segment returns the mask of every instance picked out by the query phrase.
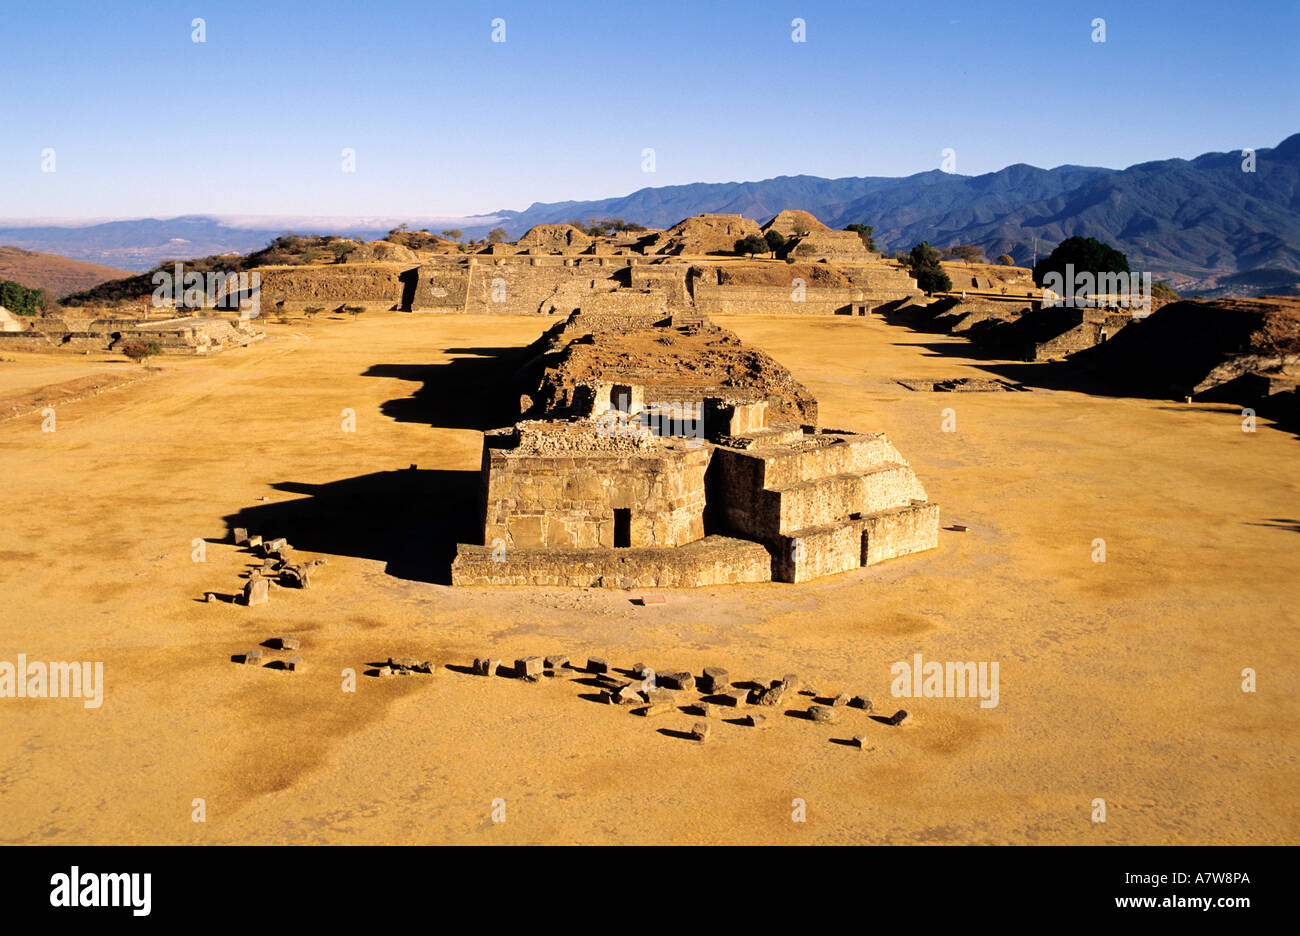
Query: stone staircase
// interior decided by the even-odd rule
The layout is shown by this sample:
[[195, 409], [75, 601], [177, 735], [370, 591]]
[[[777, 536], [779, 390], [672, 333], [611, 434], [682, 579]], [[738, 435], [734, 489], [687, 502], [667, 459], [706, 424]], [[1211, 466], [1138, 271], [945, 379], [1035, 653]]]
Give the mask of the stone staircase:
[[939, 507], [927, 502], [924, 488], [903, 458], [882, 434], [802, 433], [794, 438], [785, 430], [745, 448], [720, 448], [716, 453], [715, 489], [725, 524], [737, 534], [763, 542], [772, 556], [773, 580], [800, 582], [936, 547]]

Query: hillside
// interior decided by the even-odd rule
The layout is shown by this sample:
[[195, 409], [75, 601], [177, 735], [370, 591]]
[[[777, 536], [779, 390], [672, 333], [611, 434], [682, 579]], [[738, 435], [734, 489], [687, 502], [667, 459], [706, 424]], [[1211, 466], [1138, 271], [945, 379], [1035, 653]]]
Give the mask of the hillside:
[[46, 288], [56, 297], [91, 288], [105, 282], [131, 275], [128, 271], [71, 259], [58, 255], [29, 251], [9, 246], [0, 246], [0, 280], [11, 280], [29, 288]]

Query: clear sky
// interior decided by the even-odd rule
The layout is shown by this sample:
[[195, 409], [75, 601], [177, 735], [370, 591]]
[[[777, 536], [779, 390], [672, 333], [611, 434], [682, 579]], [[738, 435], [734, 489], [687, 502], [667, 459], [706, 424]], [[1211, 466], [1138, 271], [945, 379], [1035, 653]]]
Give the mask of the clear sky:
[[[1148, 160], [1275, 144], [1300, 129], [1300, 2], [1103, 0], [1018, 2], [765, 2], [389, 2], [370, 0], [300, 4], [219, 0], [114, 3], [4, 0], [0, 7], [0, 217], [135, 217], [195, 214], [456, 216], [549, 201], [619, 196], [646, 186], [761, 179], [779, 175], [903, 175], [939, 167], [944, 148], [955, 150], [957, 173], [977, 174], [1022, 161], [1047, 168], [1066, 163], [1121, 167]], [[206, 42], [192, 42], [193, 18], [205, 19]], [[505, 42], [492, 42], [493, 18], [505, 19]], [[806, 22], [806, 42], [791, 41], [796, 16]], [[1105, 18], [1106, 42], [1091, 41], [1097, 17]], [[343, 149], [355, 150], [355, 172], [343, 172]], [[653, 148], [655, 172], [643, 172], [644, 149]], [[41, 172], [46, 149], [54, 149], [54, 172]]]

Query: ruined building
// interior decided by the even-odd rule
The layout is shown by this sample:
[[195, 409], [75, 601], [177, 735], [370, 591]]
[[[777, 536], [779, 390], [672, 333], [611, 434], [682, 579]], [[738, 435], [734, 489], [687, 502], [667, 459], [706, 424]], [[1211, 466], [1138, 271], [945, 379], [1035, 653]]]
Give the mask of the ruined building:
[[903, 457], [884, 436], [818, 428], [816, 402], [783, 366], [694, 311], [647, 311], [594, 297], [537, 340], [533, 361], [520, 372], [522, 420], [515, 425], [485, 434], [482, 468], [482, 543], [461, 544], [451, 571], [454, 585], [691, 586], [771, 581], [800, 582], [936, 547], [939, 511]]

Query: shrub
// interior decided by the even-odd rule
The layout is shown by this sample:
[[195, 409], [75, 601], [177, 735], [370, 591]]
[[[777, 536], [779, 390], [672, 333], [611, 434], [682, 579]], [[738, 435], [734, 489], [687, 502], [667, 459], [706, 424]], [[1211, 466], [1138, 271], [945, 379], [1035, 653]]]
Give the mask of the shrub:
[[158, 342], [153, 340], [139, 340], [124, 343], [121, 349], [124, 356], [137, 363], [144, 364], [148, 358], [162, 353]]

